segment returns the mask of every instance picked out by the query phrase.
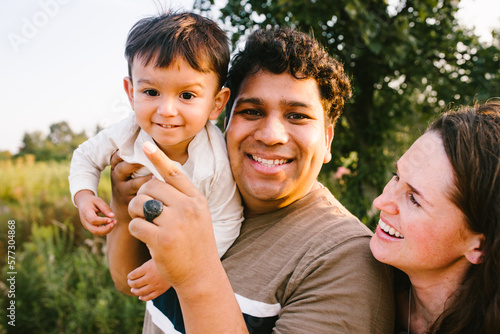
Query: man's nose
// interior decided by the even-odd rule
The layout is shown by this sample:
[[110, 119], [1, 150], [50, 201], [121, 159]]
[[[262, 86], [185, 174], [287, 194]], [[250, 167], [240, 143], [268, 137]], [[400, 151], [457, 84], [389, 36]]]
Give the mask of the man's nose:
[[264, 120], [260, 125], [259, 129], [254, 133], [255, 139], [260, 141], [268, 145], [285, 144], [288, 140], [289, 134], [288, 134], [285, 122], [281, 117], [271, 116], [267, 116]]

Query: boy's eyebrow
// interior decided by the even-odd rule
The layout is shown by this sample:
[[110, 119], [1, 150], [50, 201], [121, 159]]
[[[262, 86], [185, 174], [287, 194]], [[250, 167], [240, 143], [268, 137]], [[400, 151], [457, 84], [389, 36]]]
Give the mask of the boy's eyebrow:
[[152, 84], [152, 81], [151, 81], [147, 79], [139, 79], [138, 78], [137, 83], [142, 84]]
[[[190, 88], [194, 87], [205, 88], [205, 86], [203, 83], [197, 82], [189, 82], [183, 85], [182, 84], [183, 89]], [[144, 84], [151, 85], [155, 84], [155, 82], [148, 79], [146, 79], [142, 78], [144, 79], [139, 79], [137, 80], [137, 84]]]

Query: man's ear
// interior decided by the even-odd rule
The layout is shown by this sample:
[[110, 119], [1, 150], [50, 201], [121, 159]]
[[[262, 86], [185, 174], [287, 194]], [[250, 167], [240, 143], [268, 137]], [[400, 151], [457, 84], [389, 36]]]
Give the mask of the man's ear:
[[129, 102], [133, 110], [134, 108], [134, 91], [133, 87], [132, 80], [131, 78], [127, 76], [128, 77], [124, 77], [123, 81], [124, 89], [128, 97]]
[[476, 234], [471, 237], [469, 248], [466, 252], [465, 256], [471, 264], [478, 264], [482, 263], [483, 259], [483, 245], [485, 238], [484, 234]]
[[228, 101], [230, 96], [230, 92], [229, 88], [225, 87], [223, 87], [217, 94], [214, 99], [214, 103], [212, 111], [210, 113], [208, 118], [211, 120], [216, 120], [224, 109]]
[[327, 128], [325, 132], [326, 132], [325, 141], [326, 147], [324, 159], [324, 163], [328, 163], [331, 159], [332, 157], [331, 150], [331, 146], [334, 135], [334, 125], [332, 124], [330, 124]]

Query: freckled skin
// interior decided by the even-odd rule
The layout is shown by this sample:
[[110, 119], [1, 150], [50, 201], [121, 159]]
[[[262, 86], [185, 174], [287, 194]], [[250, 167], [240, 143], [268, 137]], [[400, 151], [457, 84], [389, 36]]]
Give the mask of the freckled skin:
[[374, 206], [381, 211], [381, 220], [404, 235], [404, 240], [389, 236], [378, 227], [376, 233], [372, 239], [370, 245], [373, 254], [379, 261], [395, 266], [408, 274], [417, 273], [421, 275], [429, 274], [446, 276], [453, 272], [463, 272], [470, 264], [465, 255], [471, 244], [475, 235], [466, 228], [463, 216], [459, 209], [449, 200], [448, 196], [453, 180], [452, 168], [444, 150], [441, 139], [437, 134], [430, 132], [419, 138], [397, 163], [398, 172], [386, 186], [383, 192], [374, 202]]

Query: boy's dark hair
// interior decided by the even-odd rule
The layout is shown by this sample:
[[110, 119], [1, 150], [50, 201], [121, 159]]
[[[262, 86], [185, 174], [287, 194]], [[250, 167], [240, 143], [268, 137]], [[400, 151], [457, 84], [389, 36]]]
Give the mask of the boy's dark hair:
[[321, 99], [327, 122], [334, 124], [340, 115], [347, 99], [351, 97], [351, 88], [350, 81], [344, 71], [342, 64], [329, 55], [321, 45], [307, 34], [288, 28], [276, 28], [267, 30], [257, 30], [249, 36], [244, 49], [233, 58], [226, 85], [231, 91], [231, 96], [226, 107], [226, 124], [228, 124], [231, 110], [243, 80], [250, 74], [263, 70], [278, 74], [288, 71], [297, 79], [313, 78], [318, 84]]
[[151, 61], [155, 61], [155, 66], [162, 68], [167, 67], [175, 57], [181, 57], [188, 62], [193, 69], [204, 73], [212, 71], [218, 76], [219, 88], [223, 85], [226, 78], [230, 56], [229, 41], [225, 32], [213, 21], [193, 13], [183, 13], [169, 12], [160, 15], [142, 19], [135, 24], [130, 31], [126, 42], [125, 55], [128, 62], [129, 77], [131, 74], [132, 63], [139, 58], [146, 65]]

